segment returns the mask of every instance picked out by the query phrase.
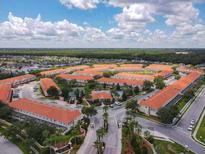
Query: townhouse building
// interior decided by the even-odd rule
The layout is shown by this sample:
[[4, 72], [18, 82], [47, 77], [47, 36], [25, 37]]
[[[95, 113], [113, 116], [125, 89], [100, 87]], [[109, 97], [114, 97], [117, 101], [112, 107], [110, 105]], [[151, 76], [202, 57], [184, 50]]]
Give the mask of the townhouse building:
[[14, 77], [1, 80], [0, 79], [0, 84], [11, 84], [12, 87], [18, 86], [18, 85], [26, 83], [32, 81], [36, 79], [36, 76], [31, 74], [27, 74], [23, 75]]
[[14, 101], [13, 101], [8, 105], [14, 110], [14, 114], [13, 116], [19, 119], [33, 119], [38, 121], [47, 123], [53, 125], [57, 127], [61, 127], [67, 129], [71, 127], [81, 116], [81, 114], [79, 110], [73, 109], [69, 109], [63, 108], [56, 106], [39, 102], [38, 101], [30, 100], [26, 98], [21, 98], [21, 99]]
[[41, 78], [40, 81], [40, 86], [43, 92], [43, 93], [45, 96], [49, 96], [49, 94], [47, 92], [49, 88], [54, 87], [58, 90], [59, 95], [63, 92], [61, 90], [56, 83], [50, 78]]

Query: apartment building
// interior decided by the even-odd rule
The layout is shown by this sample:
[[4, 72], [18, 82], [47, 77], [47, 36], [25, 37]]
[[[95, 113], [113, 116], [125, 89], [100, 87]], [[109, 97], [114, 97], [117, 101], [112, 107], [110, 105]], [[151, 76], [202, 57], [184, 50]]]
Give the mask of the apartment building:
[[81, 114], [79, 110], [73, 109], [67, 109], [59, 107], [52, 105], [39, 102], [25, 98], [21, 98], [21, 99], [14, 101], [9, 104], [10, 107], [13, 108], [15, 117], [21, 119], [29, 119], [29, 118], [50, 124], [58, 127], [69, 128], [79, 119]]
[[61, 74], [56, 77], [59, 77], [69, 81], [71, 80], [75, 80], [80, 83], [86, 83], [90, 80], [93, 80], [94, 78], [90, 76], [79, 75], [67, 74]]
[[11, 84], [12, 87], [18, 86], [18, 85], [26, 83], [32, 81], [36, 79], [36, 76], [31, 74], [27, 74], [23, 75], [14, 77], [1, 80], [0, 79], [0, 84]]
[[0, 101], [7, 104], [11, 101], [12, 93], [12, 88], [11, 84], [0, 84]]
[[40, 86], [45, 96], [49, 96], [49, 94], [47, 92], [49, 88], [54, 87], [58, 90], [59, 95], [63, 92], [61, 90], [54, 81], [50, 78], [41, 78], [40, 81]]

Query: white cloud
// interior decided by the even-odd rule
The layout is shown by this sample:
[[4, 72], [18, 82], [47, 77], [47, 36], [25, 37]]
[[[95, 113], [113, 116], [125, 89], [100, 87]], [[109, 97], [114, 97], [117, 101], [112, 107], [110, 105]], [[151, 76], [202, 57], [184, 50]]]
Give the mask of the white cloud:
[[[36, 18], [23, 18], [17, 17], [9, 13], [8, 20], [0, 23], [0, 47], [14, 47], [18, 46], [39, 47], [204, 47], [205, 39], [205, 25], [200, 21], [199, 14], [199, 10], [194, 7], [193, 0], [174, 0], [170, 1], [166, 0], [107, 0], [107, 4], [122, 8], [122, 12], [115, 15], [113, 18], [117, 25], [105, 31], [100, 28], [93, 27], [88, 23], [85, 22], [82, 26], [72, 23], [67, 20], [58, 21], [54, 22], [42, 20], [40, 15]], [[69, 7], [76, 7], [82, 9], [88, 9], [95, 8], [97, 4], [106, 0], [59, 0], [65, 5]], [[151, 30], [147, 28], [148, 23], [158, 22], [154, 17], [158, 15], [164, 17], [166, 26], [172, 26], [173, 31], [166, 32], [166, 29], [160, 29], [160, 25], [157, 29]]]
[[96, 5], [101, 1], [97, 0], [60, 0], [61, 3], [66, 6], [70, 8], [73, 7], [74, 7], [86, 10], [87, 9], [91, 9], [96, 8]]
[[13, 16], [10, 12], [8, 16], [8, 21], [7, 21], [0, 23], [0, 40], [32, 40], [51, 40], [66, 41], [85, 40], [94, 41], [100, 38], [102, 39], [106, 36], [105, 35], [101, 30], [93, 27], [83, 27], [65, 20], [55, 22], [45, 21], [41, 20], [40, 16], [34, 19], [25, 17], [24, 19], [19, 17]]
[[124, 7], [122, 13], [116, 15], [115, 18], [118, 23], [119, 27], [127, 27], [131, 26], [136, 27], [143, 27], [146, 23], [154, 21], [154, 19], [151, 14], [153, 11], [153, 7], [147, 4], [133, 4], [128, 7]]

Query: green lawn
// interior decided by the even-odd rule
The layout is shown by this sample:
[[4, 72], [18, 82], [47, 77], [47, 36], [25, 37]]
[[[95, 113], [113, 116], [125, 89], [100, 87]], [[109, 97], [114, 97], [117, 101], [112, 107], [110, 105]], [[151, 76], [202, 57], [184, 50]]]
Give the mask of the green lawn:
[[196, 138], [202, 142], [205, 143], [205, 117], [204, 115], [202, 122], [203, 123], [201, 123], [196, 135]]
[[[166, 141], [159, 140], [155, 140], [154, 143], [154, 147], [157, 153], [162, 154], [179, 154], [185, 152], [185, 148], [179, 144]], [[190, 152], [190, 151], [185, 154], [193, 154], [193, 152]]]
[[180, 110], [185, 106], [187, 102], [183, 99], [182, 99], [178, 102], [177, 103], [178, 109]]

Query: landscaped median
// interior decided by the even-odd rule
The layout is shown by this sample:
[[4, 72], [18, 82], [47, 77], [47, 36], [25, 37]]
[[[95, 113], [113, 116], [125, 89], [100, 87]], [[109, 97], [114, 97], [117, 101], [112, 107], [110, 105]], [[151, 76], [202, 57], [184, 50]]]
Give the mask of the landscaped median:
[[191, 154], [195, 154], [191, 151], [190, 151], [181, 145], [173, 141], [169, 141], [158, 139], [154, 139], [154, 145], [155, 151], [159, 154], [177, 154], [182, 153]]
[[205, 108], [204, 108], [198, 120], [193, 132], [192, 136], [194, 139], [195, 140], [202, 145], [204, 145], [205, 147]]

